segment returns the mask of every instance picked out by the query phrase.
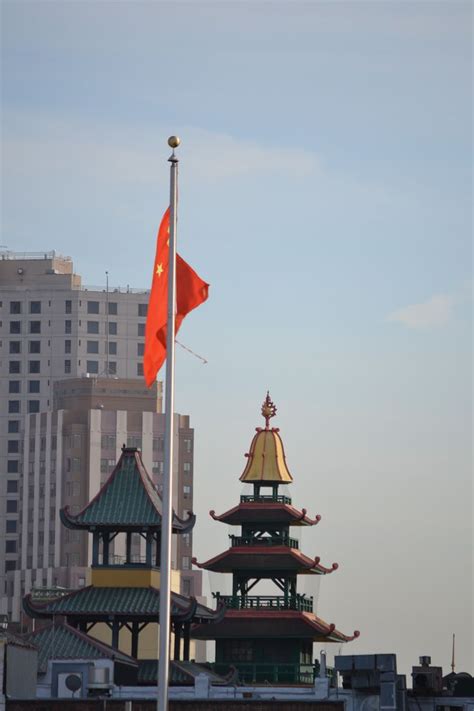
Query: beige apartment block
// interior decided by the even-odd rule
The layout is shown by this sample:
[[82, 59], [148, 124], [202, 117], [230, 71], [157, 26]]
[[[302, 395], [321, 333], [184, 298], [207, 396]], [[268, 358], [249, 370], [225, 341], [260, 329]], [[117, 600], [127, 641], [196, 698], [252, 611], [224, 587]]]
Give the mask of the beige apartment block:
[[[67, 587], [83, 584], [81, 569], [89, 563], [85, 539], [67, 540], [59, 525], [58, 510], [65, 504], [78, 507], [89, 500], [103, 478], [110, 473], [123, 443], [140, 446], [147, 467], [159, 481], [163, 453], [158, 449], [164, 425], [161, 410], [161, 384], [147, 391], [142, 378], [145, 324], [149, 291], [127, 287], [86, 287], [74, 272], [72, 260], [52, 252], [27, 254], [0, 252], [0, 611], [19, 617], [18, 595], [30, 587], [59, 584]], [[186, 416], [177, 416], [177, 444], [175, 466], [175, 504], [177, 512], [192, 508], [192, 464], [193, 434]], [[175, 551], [175, 565], [187, 564], [185, 551]], [[184, 577], [192, 588], [193, 577]]]

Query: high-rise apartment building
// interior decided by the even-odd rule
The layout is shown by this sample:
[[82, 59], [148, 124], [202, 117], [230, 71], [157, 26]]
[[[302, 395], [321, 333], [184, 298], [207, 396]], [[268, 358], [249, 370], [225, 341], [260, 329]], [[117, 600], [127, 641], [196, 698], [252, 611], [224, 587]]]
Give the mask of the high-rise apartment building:
[[[160, 412], [161, 390], [157, 385], [148, 390], [142, 380], [83, 377], [56, 382], [54, 389], [53, 409], [49, 412], [28, 414], [25, 418], [20, 461], [18, 529], [6, 535], [6, 541], [17, 541], [17, 568], [7, 574], [7, 593], [11, 621], [18, 622], [21, 617], [21, 597], [33, 588], [57, 587], [76, 588], [88, 584], [87, 571], [92, 559], [90, 536], [81, 531], [71, 531], [60, 524], [59, 511], [67, 503], [72, 513], [76, 513], [92, 499], [114, 469], [123, 445], [140, 448], [142, 459], [156, 486], [161, 492], [164, 461], [164, 415]], [[175, 414], [173, 509], [184, 520], [192, 509], [193, 489], [193, 433], [188, 416]], [[184, 594], [201, 594], [200, 582], [191, 570], [192, 533], [173, 538], [172, 553], [172, 567], [182, 570], [181, 583]], [[127, 552], [125, 535], [119, 534], [112, 542], [111, 559], [118, 564], [124, 561]], [[130, 558], [140, 563], [145, 555], [145, 539], [136, 538]]]
[[[52, 530], [58, 506], [70, 501], [85, 502], [98, 481], [98, 473], [115, 463], [123, 437], [130, 438], [143, 436], [143, 426], [158, 433], [161, 414], [155, 418], [160, 402], [159, 391], [154, 393], [154, 405], [143, 398], [143, 367], [144, 335], [149, 292], [143, 289], [83, 287], [81, 277], [74, 273], [72, 259], [51, 253], [25, 254], [2, 252], [0, 259], [0, 612], [8, 612], [6, 597], [18, 588], [18, 575], [28, 583], [27, 570], [67, 567], [75, 557], [68, 559], [62, 556], [78, 553], [78, 549], [61, 548], [53, 542]], [[61, 395], [61, 387], [56, 392], [57, 404], [54, 408], [55, 382], [80, 376], [85, 382], [88, 376], [93, 384], [108, 380], [110, 388], [119, 379], [135, 379], [140, 395], [128, 385], [122, 393], [108, 394], [107, 410], [92, 406], [91, 395]], [[98, 468], [90, 474], [95, 483], [82, 484], [83, 479], [66, 477], [70, 472], [52, 472], [51, 466], [69, 466], [79, 469], [73, 473], [87, 478], [86, 461]], [[63, 477], [64, 485], [60, 499], [52, 505], [56, 476]], [[62, 453], [80, 441], [84, 449], [80, 466], [74, 449], [67, 455]], [[117, 437], [114, 445], [103, 448], [97, 434]], [[116, 418], [115, 430], [102, 430], [102, 422], [108, 422], [107, 417]], [[144, 449], [144, 457], [151, 470], [154, 460]], [[54, 575], [48, 572], [45, 579], [53, 581]], [[125, 426], [122, 412], [129, 413]], [[30, 510], [34, 521], [27, 521]], [[44, 514], [44, 521], [34, 519]], [[142, 417], [139, 408], [145, 403]]]

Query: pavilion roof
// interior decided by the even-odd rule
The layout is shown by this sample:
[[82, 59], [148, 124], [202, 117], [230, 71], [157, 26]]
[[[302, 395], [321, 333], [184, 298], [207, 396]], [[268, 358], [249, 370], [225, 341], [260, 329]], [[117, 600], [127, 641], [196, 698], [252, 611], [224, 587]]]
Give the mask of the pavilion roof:
[[338, 630], [334, 624], [329, 624], [312, 613], [277, 609], [273, 610], [265, 609], [243, 609], [237, 610], [227, 609], [223, 618], [220, 622], [206, 627], [202, 625], [194, 625], [191, 630], [191, 637], [198, 639], [240, 639], [248, 637], [261, 638], [289, 638], [310, 639], [316, 642], [346, 642], [351, 641], [359, 636], [359, 631], [355, 631], [352, 635], [346, 635]]
[[292, 482], [293, 478], [287, 466], [283, 443], [279, 434], [279, 428], [270, 428], [269, 423], [270, 419], [275, 416], [277, 410], [268, 393], [262, 407], [262, 415], [265, 420], [265, 428], [258, 427], [251, 443], [249, 451], [246, 455], [248, 459], [245, 469], [240, 477], [240, 481], [264, 485], [287, 484]]
[[38, 650], [38, 673], [45, 673], [47, 669], [48, 659], [84, 659], [113, 658], [124, 663], [136, 666], [137, 663], [135, 659], [104, 643], [98, 641], [84, 633], [78, 631], [63, 621], [59, 623], [49, 625], [24, 636], [25, 640], [35, 645]]
[[236, 506], [220, 515], [216, 515], [214, 509], [209, 512], [212, 518], [230, 525], [238, 525], [251, 522], [260, 523], [286, 523], [293, 526], [312, 526], [318, 524], [322, 517], [318, 514], [313, 520], [308, 516], [305, 508], [299, 510], [290, 504], [281, 502], [263, 502], [253, 501], [251, 502], [241, 502]]
[[320, 557], [310, 558], [296, 549], [281, 545], [276, 546], [262, 545], [243, 546], [234, 546], [226, 551], [203, 563], [198, 563], [195, 557], [191, 560], [197, 567], [215, 572], [230, 573], [240, 570], [262, 572], [281, 571], [295, 572], [302, 574], [310, 574], [325, 575], [337, 570], [338, 564], [334, 562], [330, 568], [320, 565]]
[[[70, 618], [100, 621], [104, 619], [109, 619], [111, 615], [128, 619], [156, 621], [159, 615], [160, 591], [152, 587], [100, 587], [88, 586], [61, 597], [46, 601], [35, 601], [30, 594], [23, 599], [23, 606], [26, 613], [33, 618], [51, 618], [56, 615], [63, 615]], [[190, 598], [171, 592], [171, 617], [176, 620], [186, 621], [191, 620], [198, 621], [203, 623], [220, 619], [223, 613], [220, 609], [213, 610], [197, 602], [196, 598]]]
[[[114, 530], [141, 530], [161, 528], [162, 518], [162, 500], [142, 461], [140, 449], [124, 447], [118, 463], [110, 476], [93, 499], [77, 514], [70, 513], [68, 505], [60, 511], [62, 523], [69, 528], [80, 529], [108, 528]], [[173, 532], [182, 533], [193, 529], [196, 517], [190, 513], [187, 520], [182, 520], [173, 511]]]

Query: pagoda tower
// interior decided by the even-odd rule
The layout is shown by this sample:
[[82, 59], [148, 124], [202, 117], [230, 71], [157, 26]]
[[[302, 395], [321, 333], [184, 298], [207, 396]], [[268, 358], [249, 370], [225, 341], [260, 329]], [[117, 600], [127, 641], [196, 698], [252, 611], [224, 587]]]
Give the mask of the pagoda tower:
[[[95, 497], [78, 514], [72, 514], [67, 506], [60, 511], [62, 523], [69, 529], [88, 531], [92, 536], [92, 565], [90, 573], [91, 584], [75, 591], [45, 600], [39, 600], [30, 594], [23, 599], [24, 610], [32, 618], [54, 620], [63, 617], [72, 628], [91, 635], [136, 658], [157, 657], [157, 626], [159, 621], [160, 583], [160, 556], [162, 513], [162, 501], [142, 461], [140, 449], [124, 447], [117, 465]], [[174, 659], [187, 661], [190, 657], [190, 628], [193, 623], [205, 625], [222, 617], [223, 611], [209, 609], [196, 600], [179, 594], [179, 571], [172, 571], [171, 610], [171, 624], [173, 636]], [[186, 520], [180, 519], [173, 511], [172, 532], [179, 535], [190, 531], [195, 523], [195, 516], [191, 512]], [[126, 535], [126, 554], [123, 559], [111, 555], [111, 543], [118, 534]], [[135, 544], [141, 537], [145, 542], [145, 554], [142, 559], [132, 553]]]
[[[230, 549], [203, 563], [192, 562], [199, 567], [211, 571], [232, 574], [232, 596], [214, 594], [225, 607], [225, 615], [220, 621], [206, 626], [198, 624], [192, 627], [191, 635], [197, 639], [216, 640], [216, 670], [219, 674], [231, 665], [236, 666], [241, 682], [312, 683], [314, 672], [312, 648], [314, 642], [348, 642], [359, 636], [358, 630], [349, 637], [314, 614], [313, 599], [297, 592], [298, 575], [326, 575], [339, 568], [335, 562], [329, 568], [322, 565], [319, 557], [311, 558], [300, 552], [298, 541], [290, 535], [291, 527], [312, 526], [320, 522], [320, 515], [311, 520], [304, 508], [299, 510], [293, 506], [290, 498], [279, 493], [279, 486], [292, 483], [293, 479], [287, 466], [283, 445], [278, 428], [270, 428], [270, 419], [274, 417], [277, 410], [268, 393], [261, 409], [266, 427], [258, 427], [247, 455], [248, 461], [239, 480], [253, 487], [252, 494], [240, 496], [240, 503], [220, 516], [210, 511], [213, 520], [241, 527], [240, 535], [232, 535]], [[252, 589], [262, 580], [271, 580], [277, 589], [277, 595], [252, 595]]]

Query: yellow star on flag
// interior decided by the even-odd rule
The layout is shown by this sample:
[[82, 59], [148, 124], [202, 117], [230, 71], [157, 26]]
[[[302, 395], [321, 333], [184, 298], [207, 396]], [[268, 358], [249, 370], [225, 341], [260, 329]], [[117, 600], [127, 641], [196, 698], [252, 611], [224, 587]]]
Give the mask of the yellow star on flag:
[[161, 263], [157, 265], [156, 269], [156, 273], [160, 278], [163, 271], [163, 266]]

